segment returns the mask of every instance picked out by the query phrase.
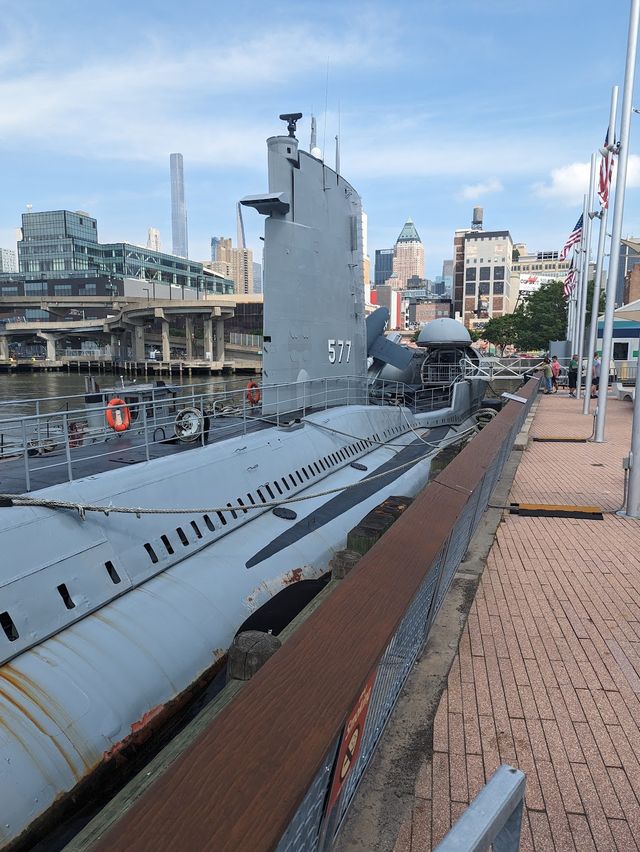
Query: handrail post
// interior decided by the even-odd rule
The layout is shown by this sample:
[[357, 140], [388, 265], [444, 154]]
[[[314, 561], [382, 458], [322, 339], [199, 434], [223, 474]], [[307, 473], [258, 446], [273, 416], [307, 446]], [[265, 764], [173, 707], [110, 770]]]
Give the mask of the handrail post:
[[35, 406], [37, 422], [36, 428], [37, 436], [38, 446], [41, 446], [41, 433], [40, 410], [40, 400], [36, 400]]
[[65, 453], [67, 465], [68, 481], [73, 482], [72, 465], [69, 437], [68, 420], [68, 414], [66, 411], [63, 415], [63, 425], [65, 440]]
[[24, 418], [21, 422], [22, 428], [23, 450], [23, 454], [25, 469], [25, 479], [26, 491], [29, 492], [30, 490], [30, 478], [28, 458], [27, 438], [26, 431], [26, 423]]
[[146, 461], [150, 461], [149, 444], [148, 437], [147, 418], [147, 414], [145, 402], [141, 402], [140, 404], [142, 408], [142, 419], [144, 435], [145, 451], [145, 455]]

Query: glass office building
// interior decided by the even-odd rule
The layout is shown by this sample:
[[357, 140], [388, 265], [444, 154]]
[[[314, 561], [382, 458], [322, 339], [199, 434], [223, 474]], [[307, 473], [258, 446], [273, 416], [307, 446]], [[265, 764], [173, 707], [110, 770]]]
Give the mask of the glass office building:
[[94, 278], [102, 276], [119, 279], [132, 278], [214, 293], [233, 293], [233, 282], [221, 283], [219, 278], [204, 273], [202, 264], [185, 258], [126, 243], [98, 243], [97, 220], [82, 212], [60, 211], [22, 214], [22, 240], [18, 241], [19, 271], [28, 283], [29, 279], [36, 281], [75, 278]]

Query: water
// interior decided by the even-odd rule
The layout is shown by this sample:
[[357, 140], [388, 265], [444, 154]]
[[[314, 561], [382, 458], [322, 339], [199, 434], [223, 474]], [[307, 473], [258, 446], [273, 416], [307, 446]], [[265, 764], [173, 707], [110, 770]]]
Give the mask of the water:
[[[62, 372], [45, 372], [41, 373], [26, 373], [0, 374], [0, 419], [18, 415], [35, 414], [34, 406], [18, 401], [50, 397], [70, 397], [77, 394], [85, 394], [85, 374], [69, 374]], [[162, 378], [169, 385], [197, 385], [201, 391], [230, 390], [243, 389], [248, 381], [257, 378], [253, 375], [245, 374], [239, 376], [193, 376], [175, 376]], [[75, 399], [66, 399], [61, 401], [49, 400], [41, 404], [41, 414], [66, 409], [83, 408], [84, 402], [82, 396]], [[120, 384], [120, 376], [109, 374], [96, 376], [98, 384], [102, 387], [109, 388]], [[138, 377], [137, 382], [141, 384], [155, 381], [151, 378]]]

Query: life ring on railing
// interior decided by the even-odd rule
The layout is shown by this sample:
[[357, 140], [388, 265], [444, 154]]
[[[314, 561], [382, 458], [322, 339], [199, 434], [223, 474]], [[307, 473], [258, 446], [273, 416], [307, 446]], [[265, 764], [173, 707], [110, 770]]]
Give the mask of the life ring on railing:
[[125, 431], [129, 428], [131, 421], [130, 413], [127, 405], [121, 398], [113, 398], [108, 403], [106, 411], [106, 420], [109, 427], [116, 432], [121, 432]]
[[261, 399], [261, 393], [258, 385], [252, 380], [247, 383], [246, 397], [248, 402], [253, 406], [258, 405]]

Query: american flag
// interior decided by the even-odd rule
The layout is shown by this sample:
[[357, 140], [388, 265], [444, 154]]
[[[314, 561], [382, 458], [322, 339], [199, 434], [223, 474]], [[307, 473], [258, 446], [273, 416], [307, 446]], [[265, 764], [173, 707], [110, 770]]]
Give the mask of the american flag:
[[[598, 194], [602, 208], [607, 208], [608, 204], [614, 161], [614, 156], [612, 152], [608, 151], [606, 156], [602, 156], [600, 164]], [[610, 129], [608, 127], [604, 143], [604, 148], [607, 148], [609, 144]]]
[[574, 228], [567, 239], [563, 248], [560, 253], [560, 259], [564, 260], [567, 256], [574, 245], [580, 242], [582, 238], [583, 220], [583, 215], [581, 215]]
[[576, 271], [574, 264], [572, 260], [570, 268], [567, 273], [564, 283], [564, 296], [569, 299], [575, 287]]

